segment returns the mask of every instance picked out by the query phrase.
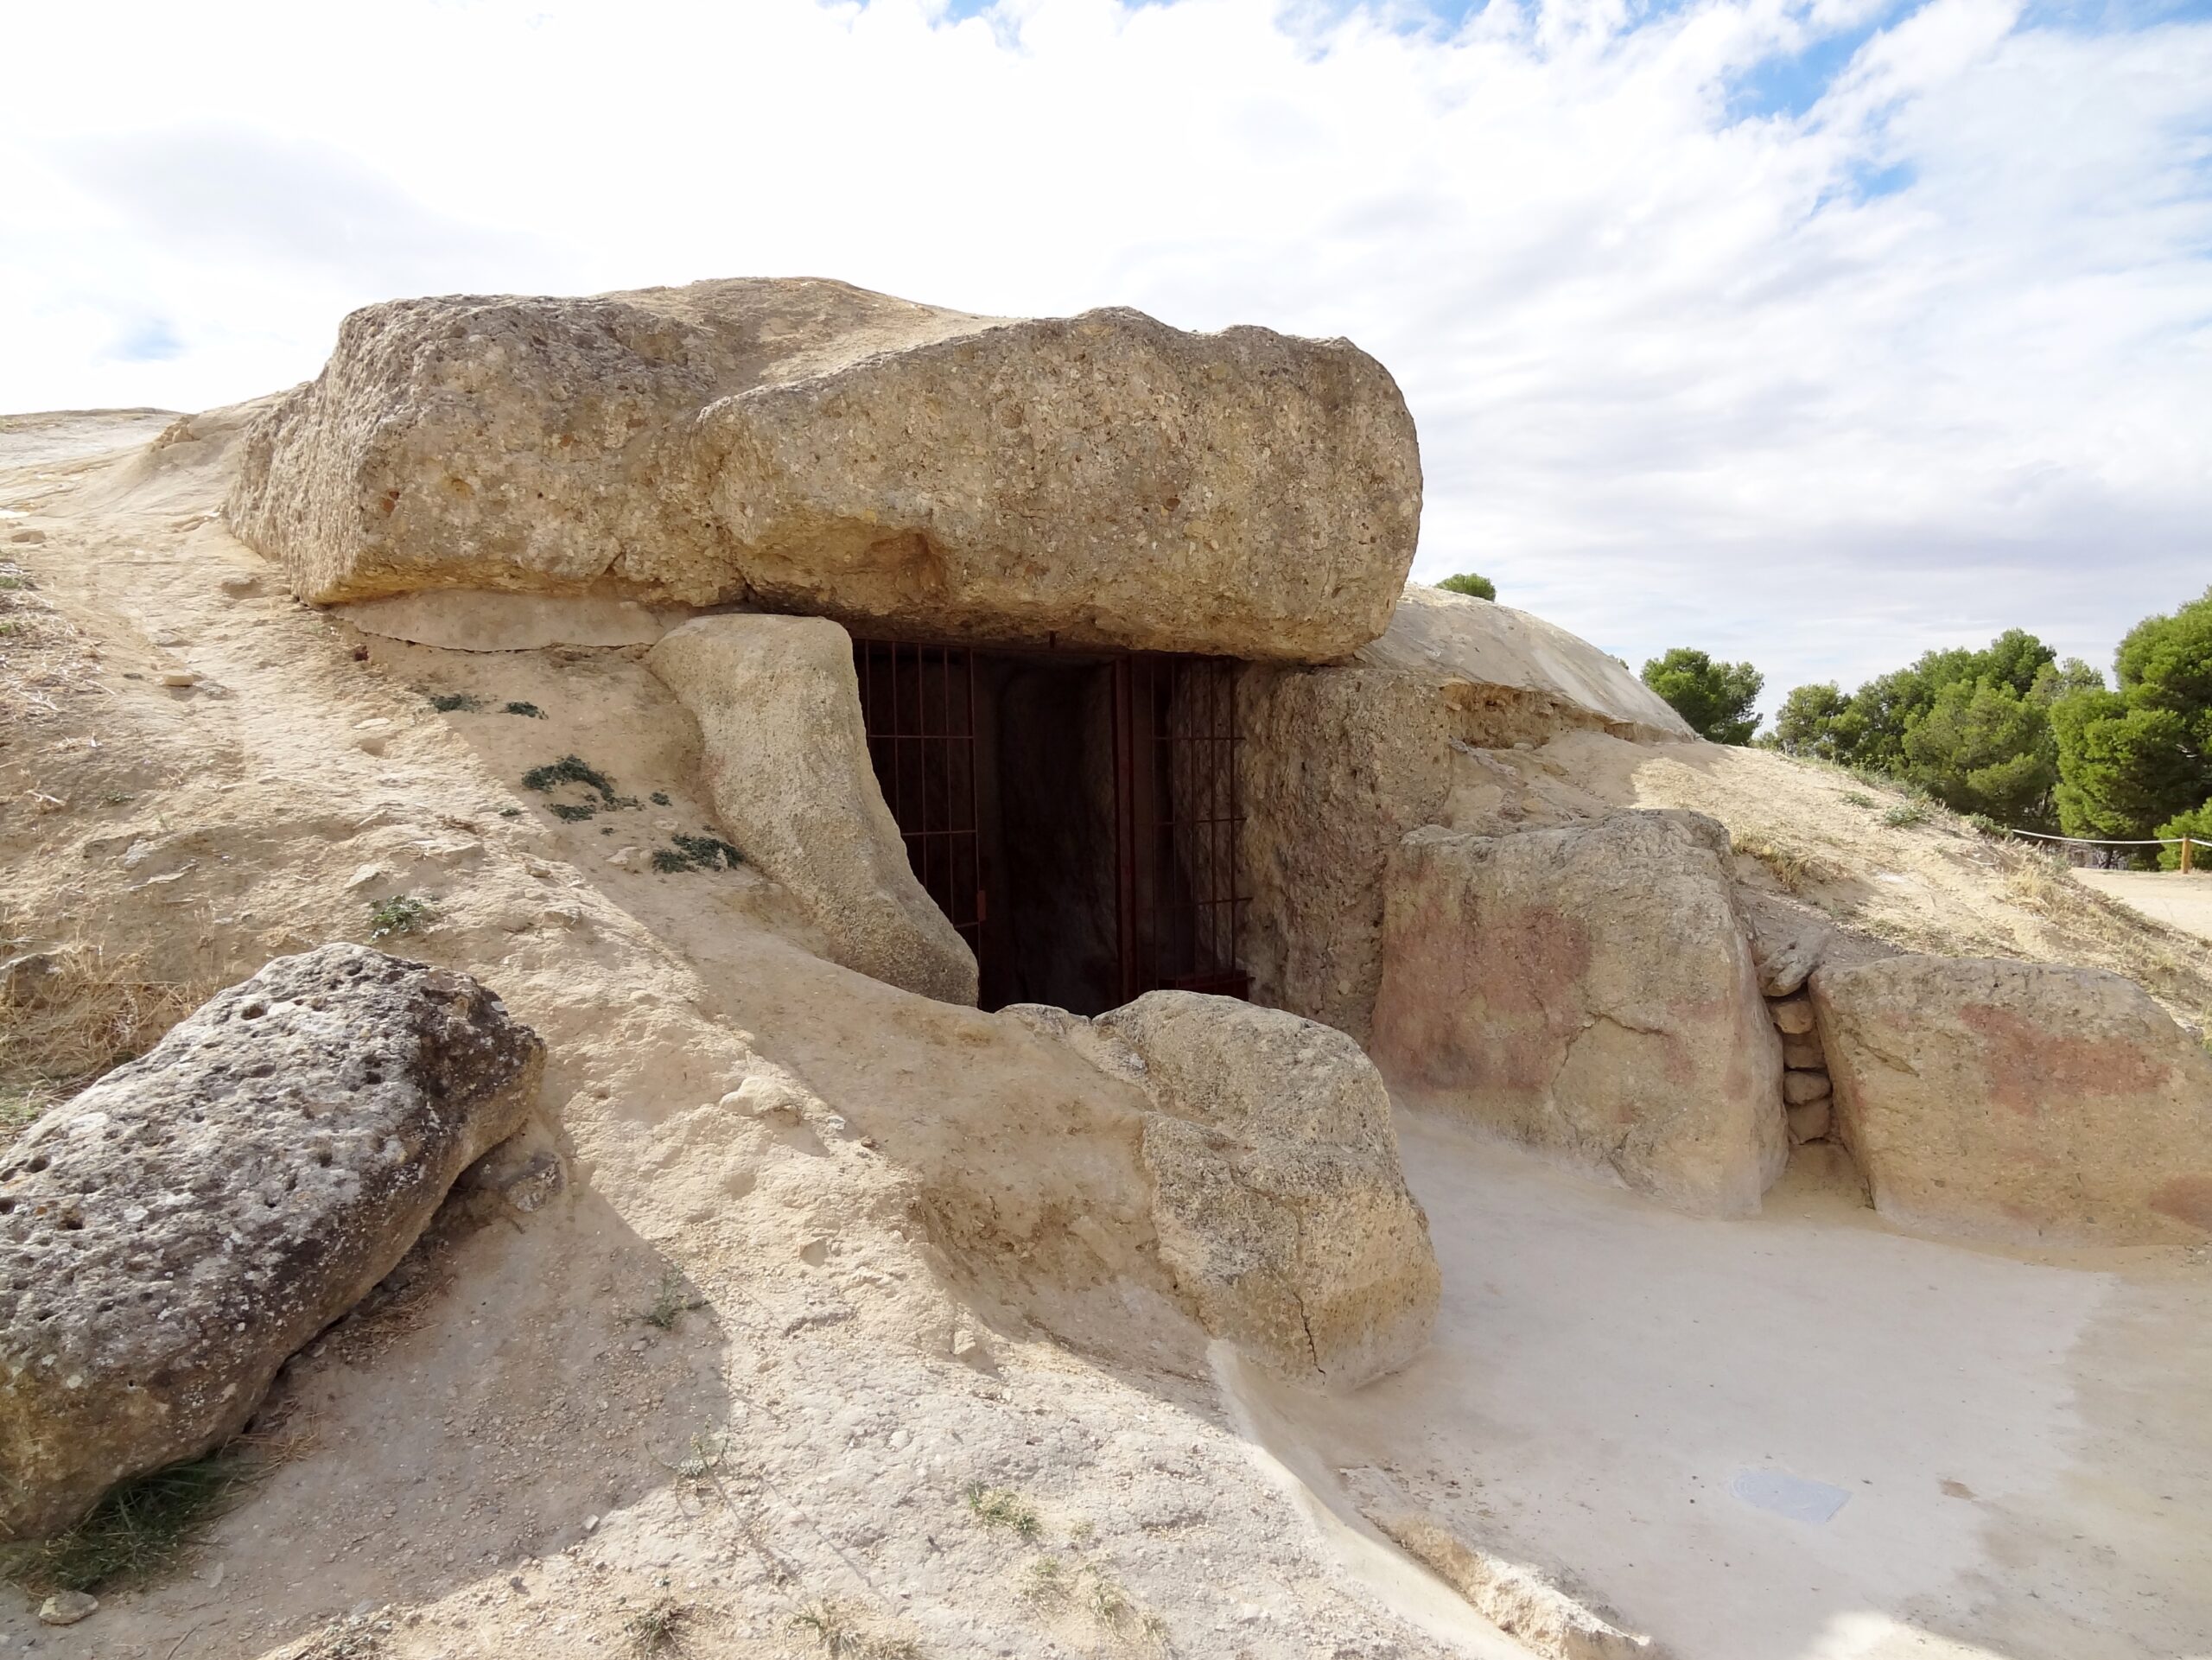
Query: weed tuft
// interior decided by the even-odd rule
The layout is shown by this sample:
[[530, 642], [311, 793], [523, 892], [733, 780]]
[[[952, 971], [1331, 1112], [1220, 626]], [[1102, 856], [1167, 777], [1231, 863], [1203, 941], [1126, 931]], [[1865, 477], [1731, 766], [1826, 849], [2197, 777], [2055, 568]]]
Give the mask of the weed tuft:
[[655, 850], [652, 859], [652, 868], [664, 875], [721, 868], [737, 869], [744, 862], [741, 851], [724, 839], [709, 834], [693, 836], [679, 832], [671, 836], [672, 847]]
[[664, 1274], [658, 1284], [653, 1302], [635, 1317], [642, 1322], [663, 1331], [674, 1330], [683, 1313], [706, 1307], [704, 1299], [690, 1296], [683, 1277], [679, 1271], [671, 1269]]
[[664, 1599], [633, 1614], [622, 1626], [634, 1654], [654, 1655], [682, 1647], [682, 1633], [692, 1619], [690, 1606]]
[[1881, 821], [1886, 827], [1903, 828], [1918, 825], [1928, 822], [1932, 816], [1931, 810], [1923, 803], [1915, 801], [1898, 804], [1883, 813]]
[[435, 907], [430, 900], [421, 896], [401, 894], [370, 902], [371, 940], [417, 933], [426, 925]]
[[671, 798], [664, 792], [656, 791], [651, 793], [649, 798], [653, 805], [663, 806], [671, 805]]
[[509, 701], [503, 705], [501, 712], [511, 716], [543, 720], [547, 718], [542, 709], [531, 701]]
[[987, 1489], [980, 1483], [969, 1483], [963, 1495], [970, 1513], [988, 1530], [1008, 1529], [1025, 1542], [1034, 1542], [1042, 1536], [1042, 1524], [1035, 1511], [1013, 1489]]
[[110, 1490], [89, 1515], [72, 1528], [52, 1537], [0, 1547], [0, 1575], [35, 1596], [60, 1591], [92, 1592], [119, 1583], [147, 1580], [175, 1567], [203, 1539], [208, 1529], [232, 1507], [263, 1467], [259, 1461], [235, 1451], [226, 1450], [125, 1480]]
[[578, 756], [569, 754], [556, 761], [529, 769], [521, 777], [523, 786], [537, 792], [549, 792], [563, 784], [577, 784], [594, 790], [611, 804], [616, 797], [611, 780]]
[[858, 1628], [847, 1612], [835, 1602], [825, 1600], [813, 1603], [791, 1618], [791, 1625], [812, 1636], [823, 1653], [837, 1660], [919, 1660], [920, 1650], [912, 1639], [870, 1636]]
[[1877, 804], [1874, 798], [1860, 791], [1847, 791], [1843, 792], [1840, 798], [1847, 804], [1864, 808], [1873, 808]]
[[1735, 833], [1731, 839], [1733, 852], [1751, 857], [1766, 867], [1786, 892], [1795, 894], [1828, 873], [1812, 854], [1764, 831], [1748, 830]]
[[463, 692], [434, 692], [428, 694], [429, 703], [435, 710], [443, 713], [479, 711], [482, 707], [482, 700], [473, 694]]
[[599, 809], [593, 804], [576, 804], [556, 803], [550, 805], [550, 811], [557, 817], [566, 822], [582, 822], [593, 817]]

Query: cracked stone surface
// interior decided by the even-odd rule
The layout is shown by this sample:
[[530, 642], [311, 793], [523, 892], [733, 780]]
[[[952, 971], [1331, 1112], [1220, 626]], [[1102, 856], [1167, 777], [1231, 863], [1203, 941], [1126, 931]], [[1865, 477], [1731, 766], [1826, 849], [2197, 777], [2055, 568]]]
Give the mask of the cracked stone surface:
[[124, 1065], [40, 1121], [0, 1158], [0, 1530], [16, 1538], [48, 1535], [78, 1520], [115, 1481], [207, 1452], [244, 1428], [285, 1359], [359, 1301], [405, 1254], [462, 1169], [518, 1129], [532, 1105], [543, 1063], [543, 1043], [470, 976], [340, 943], [273, 962], [191, 1014], [142, 1059]]
[[1587, 824], [1491, 837], [1428, 828], [1403, 838], [1388, 875], [1382, 980], [1371, 1047], [1383, 1074], [1405, 1099], [1453, 1114], [1577, 1167], [1609, 1173], [1630, 1187], [1689, 1213], [1751, 1214], [1788, 1159], [1782, 1055], [1731, 878], [1727, 831], [1700, 813], [1624, 811]]
[[1824, 965], [1811, 976], [1813, 1000], [1833, 1081], [1834, 1123], [1864, 1172], [1880, 1213], [1916, 1231], [2015, 1243], [2193, 1243], [2212, 1235], [2212, 1057], [2133, 983], [2102, 970], [2018, 961], [1901, 956], [1846, 969]]
[[1410, 568], [1422, 486], [1414, 422], [1389, 372], [1348, 340], [1306, 340], [1248, 326], [1195, 334], [1122, 308], [1052, 321], [980, 317], [817, 279], [734, 279], [583, 297], [448, 296], [390, 302], [352, 313], [322, 372], [257, 420], [226, 512], [239, 537], [283, 563], [294, 593], [321, 604], [453, 587], [698, 604], [734, 602], [895, 626], [909, 637], [1044, 640], [1303, 661], [1337, 660], [1383, 633]]
[[1433, 1326], [1440, 1282], [1424, 1213], [1406, 1188], [1387, 1091], [1371, 1063], [1347, 1035], [1315, 1022], [1225, 997], [1162, 990], [1096, 1017], [1086, 1036], [1095, 1060], [1142, 1084], [1155, 1107], [1143, 1123], [1141, 1156], [1154, 1184], [1154, 1218], [1162, 1261], [1205, 1326], [1282, 1377], [1309, 1384], [1350, 1389], [1404, 1364], [1423, 1348]]

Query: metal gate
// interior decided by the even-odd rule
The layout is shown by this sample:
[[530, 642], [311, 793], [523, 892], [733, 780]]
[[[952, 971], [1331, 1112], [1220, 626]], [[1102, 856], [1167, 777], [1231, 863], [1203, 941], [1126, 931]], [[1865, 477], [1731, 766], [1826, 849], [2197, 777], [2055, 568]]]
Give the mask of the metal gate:
[[[1236, 662], [1223, 659], [1128, 653], [1076, 659], [1112, 672], [1115, 894], [1122, 1000], [1156, 989], [1183, 989], [1246, 997], [1249, 982], [1239, 962], [1245, 894], [1238, 890], [1242, 826]], [[997, 788], [982, 788], [978, 730], [993, 715], [979, 693], [977, 653], [965, 647], [864, 639], [854, 644], [869, 756], [918, 880], [982, 962], [994, 873], [978, 798], [999, 799]]]
[[1115, 660], [1117, 828], [1122, 991], [1126, 1000], [1154, 989], [1179, 989], [1245, 997], [1250, 983], [1239, 962], [1243, 911], [1249, 898], [1239, 891], [1241, 812], [1236, 662], [1220, 659], [1143, 654]]
[[966, 649], [884, 640], [855, 640], [855, 660], [871, 762], [903, 841], [912, 870], [929, 895], [982, 962], [988, 904], [977, 805], [976, 690], [973, 654]]

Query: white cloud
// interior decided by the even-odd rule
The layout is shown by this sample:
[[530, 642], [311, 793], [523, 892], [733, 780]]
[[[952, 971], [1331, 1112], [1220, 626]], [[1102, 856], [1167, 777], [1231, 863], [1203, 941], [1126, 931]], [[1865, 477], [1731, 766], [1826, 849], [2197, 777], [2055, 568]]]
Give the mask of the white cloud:
[[41, 8], [10, 22], [14, 77], [0, 135], [0, 407], [227, 401], [312, 374], [346, 308], [398, 293], [493, 288], [566, 291], [739, 273], [818, 273], [976, 310], [1039, 313], [1128, 302], [1192, 328], [1245, 321], [1353, 337], [1392, 366], [1421, 420], [1430, 493], [1420, 571], [1483, 569], [1507, 595], [1635, 660], [1682, 642], [1758, 661], [1773, 685], [1863, 674], [2018, 623], [2099, 661], [2134, 618], [2193, 595], [2212, 575], [2212, 23], [2085, 29], [2023, 19], [2012, 0], [1700, 0], [1660, 11], [1605, 0], [1492, 4], [1452, 26], [1410, 8], [1238, 0], [1011, 0], [956, 22], [940, 1], [669, 0], [635, 4], [394, 0], [377, 7]]

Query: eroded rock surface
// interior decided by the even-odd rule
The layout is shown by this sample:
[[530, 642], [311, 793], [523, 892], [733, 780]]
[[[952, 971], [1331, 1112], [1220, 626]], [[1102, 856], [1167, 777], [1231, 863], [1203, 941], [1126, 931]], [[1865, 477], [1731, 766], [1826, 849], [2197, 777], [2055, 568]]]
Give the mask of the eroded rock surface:
[[1224, 997], [1163, 990], [1089, 1021], [1046, 1010], [1103, 1067], [1141, 1084], [1155, 1107], [1143, 1124], [1142, 1157], [1154, 1181], [1154, 1219], [1162, 1261], [1205, 1326], [1280, 1375], [1304, 1383], [1350, 1389], [1404, 1364], [1423, 1347], [1433, 1326], [1440, 1282], [1424, 1214], [1406, 1187], [1387, 1092], [1372, 1064], [1344, 1034], [1299, 1017]]
[[2212, 1058], [2131, 981], [2100, 970], [2007, 960], [1901, 956], [1852, 967], [1822, 966], [1810, 980], [1840, 1131], [1868, 1180], [1878, 1212], [1916, 1230], [2017, 1243], [2196, 1243], [2212, 1232]]
[[475, 980], [346, 944], [280, 959], [201, 1006], [156, 1046], [40, 1121], [0, 1161], [0, 1524], [9, 1537], [39, 1536], [70, 1524], [117, 1480], [206, 1452], [243, 1428], [286, 1358], [360, 1299], [405, 1254], [461, 1171], [518, 1129], [531, 1106], [543, 1066], [543, 1044]]
[[1299, 660], [1339, 658], [1382, 632], [1411, 561], [1421, 487], [1414, 423], [1388, 372], [1348, 342], [1302, 340], [1254, 328], [1191, 334], [1124, 308], [1045, 321], [982, 318], [810, 279], [720, 281], [581, 298], [445, 296], [374, 305], [349, 315], [322, 374], [284, 399], [252, 429], [226, 514], [240, 537], [284, 563], [296, 593], [321, 603], [453, 586], [575, 594], [599, 583], [632, 598], [701, 604], [737, 601], [958, 638], [1039, 639]]
[[973, 1004], [977, 997], [977, 964], [971, 950], [917, 880], [870, 762], [850, 637], [837, 624], [820, 618], [733, 614], [696, 619], [666, 635], [646, 660], [700, 722], [706, 783], [719, 821], [746, 858], [784, 886], [806, 911], [838, 963], [888, 983], [944, 1002]]
[[1624, 811], [1587, 824], [1490, 837], [1427, 829], [1407, 836], [1391, 868], [1372, 1050], [1385, 1076], [1410, 1099], [1466, 1118], [1578, 1166], [1611, 1170], [1629, 1187], [1695, 1214], [1751, 1213], [1787, 1161], [1780, 1042], [1763, 998], [1730, 881], [1728, 836], [1714, 820], [1682, 811]]
[[1379, 983], [1385, 870], [1401, 839], [1412, 830], [1451, 822], [1454, 794], [1476, 754], [1590, 729], [1646, 741], [1689, 741], [1694, 735], [1675, 713], [1617, 661], [1583, 640], [1523, 611], [1409, 583], [1384, 633], [1343, 666], [1253, 666], [1241, 684], [1243, 862], [1251, 889], [1244, 948], [1257, 996], [1365, 1039]]

